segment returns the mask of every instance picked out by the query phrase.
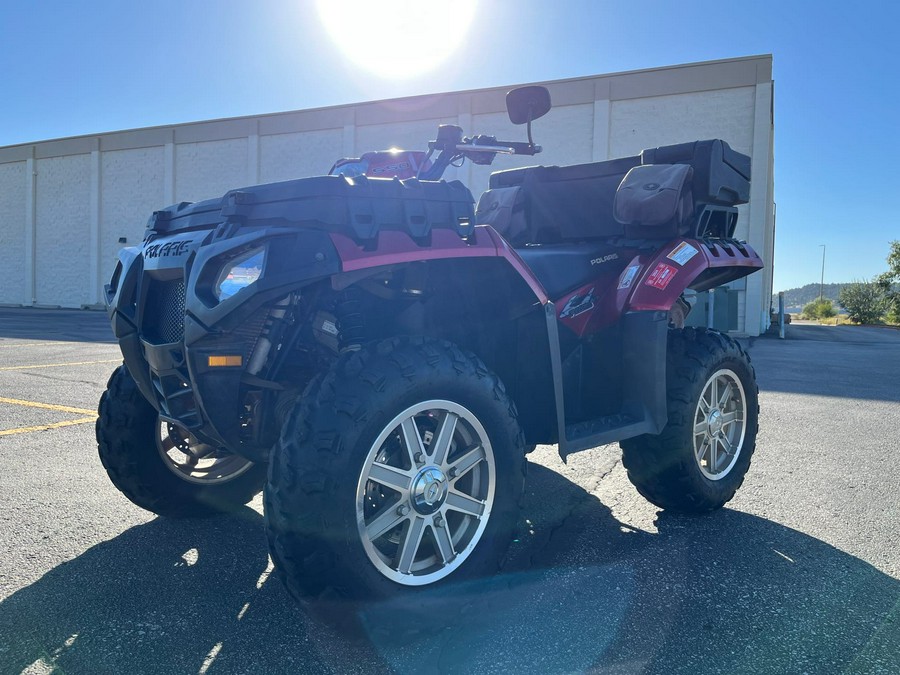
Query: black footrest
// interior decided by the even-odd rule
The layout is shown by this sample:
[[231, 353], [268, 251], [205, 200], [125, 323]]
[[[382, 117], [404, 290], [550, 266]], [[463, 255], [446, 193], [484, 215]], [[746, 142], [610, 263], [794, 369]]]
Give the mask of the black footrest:
[[600, 417], [592, 420], [566, 425], [566, 455], [583, 450], [626, 439], [652, 431], [651, 422], [645, 417], [621, 413]]

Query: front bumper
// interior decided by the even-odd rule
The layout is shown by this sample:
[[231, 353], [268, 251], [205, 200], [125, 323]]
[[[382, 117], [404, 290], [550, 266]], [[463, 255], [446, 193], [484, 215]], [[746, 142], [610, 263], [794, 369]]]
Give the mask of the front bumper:
[[[105, 294], [109, 317], [126, 365], [144, 396], [156, 407], [162, 419], [183, 426], [203, 441], [242, 453], [241, 420], [248, 387], [244, 382], [247, 363], [265, 327], [273, 303], [315, 281], [340, 272], [340, 261], [331, 241], [325, 232], [284, 227], [227, 228], [223, 225], [213, 229], [194, 230], [158, 236], [152, 233], [140, 248], [124, 249]], [[214, 284], [224, 266], [248, 250], [265, 246], [267, 262], [258, 280], [219, 302], [214, 293]], [[241, 365], [210, 367], [210, 355], [239, 355]]]

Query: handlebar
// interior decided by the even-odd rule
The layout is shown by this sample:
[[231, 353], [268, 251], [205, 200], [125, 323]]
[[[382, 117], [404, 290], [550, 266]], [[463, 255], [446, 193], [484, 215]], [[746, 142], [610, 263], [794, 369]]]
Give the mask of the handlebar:
[[542, 151], [542, 146], [530, 143], [497, 140], [495, 136], [479, 135], [472, 137], [464, 137], [461, 128], [455, 125], [439, 125], [437, 139], [429, 142], [427, 160], [436, 150], [440, 153], [431, 167], [419, 173], [419, 178], [427, 180], [439, 180], [447, 168], [460, 160], [468, 159], [477, 165], [488, 165], [492, 163], [497, 154], [522, 155], [534, 156]]
[[534, 155], [542, 152], [542, 147], [531, 143], [498, 140], [492, 136], [480, 135], [470, 138], [458, 137], [442, 138], [440, 133], [437, 141], [428, 142], [429, 151], [439, 150], [443, 152], [454, 150], [465, 155], [469, 153], [488, 153]]
[[532, 156], [542, 152], [542, 146], [530, 143], [499, 141], [498, 144], [508, 147], [512, 150], [511, 154], [528, 155]]

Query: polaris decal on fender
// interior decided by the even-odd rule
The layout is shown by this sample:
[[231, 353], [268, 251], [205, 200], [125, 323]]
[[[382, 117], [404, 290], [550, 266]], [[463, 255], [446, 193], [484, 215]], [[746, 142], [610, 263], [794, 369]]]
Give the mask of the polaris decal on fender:
[[618, 253], [613, 253], [608, 255], [600, 257], [595, 258], [590, 261], [591, 265], [595, 265], [605, 263], [609, 261], [618, 259]]
[[677, 275], [677, 269], [664, 263], [659, 263], [656, 267], [650, 274], [646, 280], [644, 285], [663, 290], [666, 288], [674, 277]]

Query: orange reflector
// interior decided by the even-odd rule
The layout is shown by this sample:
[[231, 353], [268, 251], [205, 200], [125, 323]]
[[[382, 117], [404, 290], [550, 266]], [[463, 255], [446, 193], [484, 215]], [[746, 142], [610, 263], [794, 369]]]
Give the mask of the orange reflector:
[[227, 367], [242, 366], [242, 356], [238, 355], [229, 355], [225, 356], [208, 356], [208, 363], [209, 367]]

